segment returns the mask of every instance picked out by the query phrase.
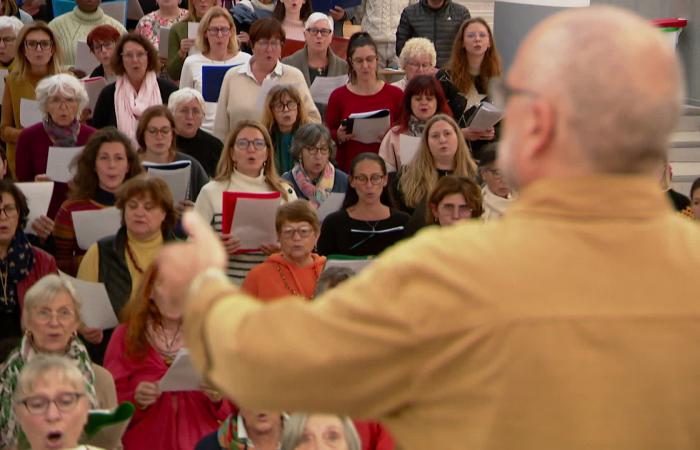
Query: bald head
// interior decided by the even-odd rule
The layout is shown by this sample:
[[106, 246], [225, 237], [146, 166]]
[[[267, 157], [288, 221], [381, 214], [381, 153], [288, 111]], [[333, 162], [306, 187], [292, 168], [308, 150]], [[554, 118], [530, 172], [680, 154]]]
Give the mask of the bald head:
[[556, 117], [555, 143], [571, 162], [577, 160], [594, 172], [619, 173], [648, 173], [664, 157], [670, 135], [678, 119], [684, 95], [681, 68], [674, 51], [662, 37], [660, 31], [638, 16], [618, 8], [597, 6], [572, 9], [555, 15], [540, 23], [528, 36], [519, 50], [509, 77], [510, 84], [520, 87], [525, 86], [552, 104]]

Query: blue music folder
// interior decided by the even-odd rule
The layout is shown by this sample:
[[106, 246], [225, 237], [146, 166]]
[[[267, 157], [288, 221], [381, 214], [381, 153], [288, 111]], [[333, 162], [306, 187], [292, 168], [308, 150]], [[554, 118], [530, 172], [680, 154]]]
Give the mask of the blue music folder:
[[345, 9], [353, 7], [358, 6], [362, 3], [362, 0], [312, 0], [313, 11], [326, 13], [331, 10], [332, 10], [334, 6], [339, 6]]
[[206, 65], [202, 66], [202, 94], [206, 102], [218, 102], [223, 80], [227, 71], [232, 68], [243, 64], [237, 64], [239, 65], [208, 66]]

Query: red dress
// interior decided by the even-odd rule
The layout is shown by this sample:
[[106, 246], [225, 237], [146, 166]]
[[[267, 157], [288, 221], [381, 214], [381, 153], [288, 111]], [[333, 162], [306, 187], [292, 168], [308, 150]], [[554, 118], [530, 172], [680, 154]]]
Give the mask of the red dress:
[[345, 86], [341, 86], [331, 93], [325, 115], [327, 125], [333, 138], [338, 145], [338, 149], [336, 158], [339, 169], [349, 174], [350, 163], [355, 156], [364, 152], [378, 153], [381, 137], [376, 143], [366, 144], [351, 140], [341, 144], [337, 140], [337, 130], [342, 120], [346, 119], [351, 114], [389, 108], [391, 125], [398, 119], [404, 91], [386, 82], [383, 88], [375, 94], [366, 96], [354, 94]]
[[[202, 392], [196, 391], [186, 392], [164, 392], [154, 404], [144, 409], [137, 408], [123, 437], [124, 450], [192, 450], [201, 438], [217, 429], [220, 421], [226, 418], [234, 409], [228, 401], [212, 402]], [[116, 328], [108, 345], [103, 365], [110, 371], [114, 378], [119, 402], [129, 401], [135, 404], [134, 393], [137, 385], [142, 381], [156, 382], [162, 378], [168, 368], [163, 358], [150, 346], [145, 356], [137, 360], [127, 357], [125, 345], [126, 325], [122, 324]]]

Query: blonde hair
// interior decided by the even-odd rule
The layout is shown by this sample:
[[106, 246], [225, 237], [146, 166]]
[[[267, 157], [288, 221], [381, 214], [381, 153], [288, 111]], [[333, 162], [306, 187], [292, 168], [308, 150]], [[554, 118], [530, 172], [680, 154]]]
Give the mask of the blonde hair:
[[62, 54], [61, 49], [55, 34], [45, 22], [39, 21], [23, 27], [19, 35], [17, 41], [17, 56], [14, 61], [15, 66], [12, 72], [17, 74], [22, 78], [26, 77], [30, 69], [30, 65], [25, 53], [25, 42], [28, 34], [37, 31], [42, 31], [48, 35], [52, 43], [52, 56], [48, 63], [48, 71], [47, 75], [53, 75], [61, 72], [62, 58]]
[[436, 51], [433, 42], [426, 38], [416, 37], [408, 40], [405, 44], [399, 56], [399, 64], [402, 69], [406, 69], [405, 68], [409, 59], [413, 59], [425, 54], [427, 54], [430, 58], [432, 66], [436, 66], [437, 58]]
[[442, 121], [447, 122], [452, 128], [457, 137], [457, 150], [454, 156], [454, 168], [452, 175], [465, 177], [476, 180], [477, 166], [458, 126], [452, 118], [444, 114], [437, 114], [428, 121], [422, 136], [420, 146], [417, 154], [413, 161], [404, 169], [399, 181], [399, 187], [403, 195], [404, 203], [413, 209], [422, 201], [426, 199], [429, 193], [433, 191], [438, 181], [438, 173], [428, 143], [428, 137], [430, 130], [435, 123]]
[[231, 28], [227, 49], [235, 55], [239, 54], [239, 47], [237, 37], [237, 32], [235, 24], [229, 12], [220, 6], [212, 6], [201, 19], [198, 29], [196, 40], [196, 47], [201, 50], [202, 54], [206, 55], [211, 50], [208, 39], [206, 37], [207, 31], [211, 22], [214, 18], [221, 17], [225, 18]]
[[309, 123], [308, 116], [306, 109], [302, 107], [302, 102], [300, 93], [293, 85], [287, 84], [282, 84], [273, 86], [266, 96], [262, 119], [261, 121], [263, 125], [267, 130], [272, 131], [272, 127], [276, 123], [272, 106], [273, 102], [280, 101], [285, 94], [297, 103], [297, 117], [292, 129], [295, 130], [301, 126]]
[[22, 326], [26, 329], [29, 318], [34, 310], [51, 302], [58, 295], [62, 293], [68, 294], [73, 302], [74, 314], [76, 318], [76, 322], [80, 324], [81, 318], [80, 312], [81, 308], [81, 303], [73, 286], [70, 282], [61, 278], [55, 274], [48, 274], [40, 279], [28, 289], [25, 295], [22, 310]]
[[214, 181], [229, 181], [235, 170], [235, 165], [232, 156], [238, 134], [245, 128], [252, 128], [260, 131], [267, 145], [267, 156], [263, 168], [265, 182], [274, 190], [281, 193], [283, 199], [288, 200], [290, 187], [282, 181], [276, 170], [274, 160], [274, 147], [269, 132], [260, 122], [252, 120], [242, 120], [238, 122], [229, 135], [217, 165]]

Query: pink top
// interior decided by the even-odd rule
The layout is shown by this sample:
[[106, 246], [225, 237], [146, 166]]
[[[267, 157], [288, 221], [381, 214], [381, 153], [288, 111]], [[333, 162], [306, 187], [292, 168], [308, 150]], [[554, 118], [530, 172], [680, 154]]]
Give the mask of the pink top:
[[350, 164], [353, 158], [360, 153], [367, 152], [378, 153], [382, 136], [378, 138], [377, 143], [365, 144], [352, 140], [340, 144], [337, 140], [337, 131], [342, 120], [346, 119], [351, 114], [389, 108], [391, 125], [398, 120], [404, 91], [385, 82], [384, 87], [375, 94], [366, 96], [354, 94], [345, 85], [338, 88], [331, 93], [326, 111], [326, 123], [331, 132], [333, 138], [338, 144], [337, 158], [338, 168], [349, 174]]
[[[155, 403], [145, 409], [137, 408], [123, 437], [124, 450], [147, 450], [158, 449], [181, 450], [192, 450], [203, 436], [216, 430], [220, 421], [226, 418], [234, 409], [228, 401], [212, 402], [201, 391], [189, 391], [185, 392], [164, 392]], [[158, 382], [169, 369], [164, 360], [151, 346], [145, 355], [137, 360], [127, 357], [125, 343], [126, 325], [122, 324], [115, 329], [106, 351], [104, 362], [104, 367], [110, 371], [114, 378], [119, 402], [129, 401], [135, 404], [134, 393], [140, 381]]]

